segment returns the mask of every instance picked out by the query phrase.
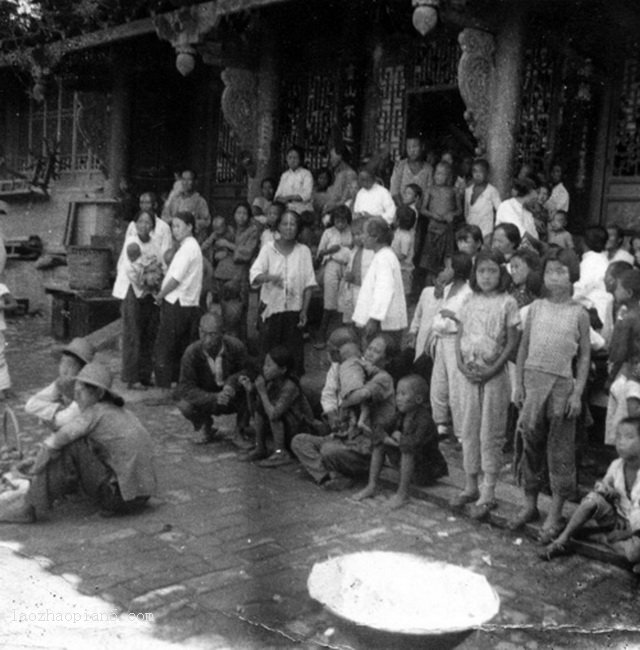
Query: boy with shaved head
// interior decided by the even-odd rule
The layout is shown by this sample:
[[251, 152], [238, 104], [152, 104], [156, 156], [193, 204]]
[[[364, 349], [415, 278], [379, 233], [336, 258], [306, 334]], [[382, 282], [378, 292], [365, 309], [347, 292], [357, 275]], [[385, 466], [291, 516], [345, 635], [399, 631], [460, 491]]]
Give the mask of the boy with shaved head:
[[391, 462], [393, 466], [399, 466], [400, 472], [398, 489], [388, 505], [393, 509], [401, 507], [409, 501], [409, 490], [412, 480], [421, 485], [430, 484], [448, 473], [446, 462], [438, 447], [438, 436], [428, 403], [428, 385], [425, 379], [418, 375], [413, 374], [400, 379], [397, 385], [396, 394], [397, 417], [389, 431], [383, 432], [374, 431], [373, 448], [368, 485], [353, 497], [357, 500], [373, 497], [377, 493], [379, 476], [386, 456]]

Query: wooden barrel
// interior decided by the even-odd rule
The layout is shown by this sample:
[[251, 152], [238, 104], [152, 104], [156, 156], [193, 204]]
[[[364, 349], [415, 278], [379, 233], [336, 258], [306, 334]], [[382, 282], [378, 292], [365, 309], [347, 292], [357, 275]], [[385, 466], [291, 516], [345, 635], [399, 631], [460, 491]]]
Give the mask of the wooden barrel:
[[80, 246], [69, 246], [67, 252], [67, 261], [69, 273], [69, 285], [72, 290], [104, 290], [109, 288], [112, 257], [112, 251], [108, 248], [103, 248]]

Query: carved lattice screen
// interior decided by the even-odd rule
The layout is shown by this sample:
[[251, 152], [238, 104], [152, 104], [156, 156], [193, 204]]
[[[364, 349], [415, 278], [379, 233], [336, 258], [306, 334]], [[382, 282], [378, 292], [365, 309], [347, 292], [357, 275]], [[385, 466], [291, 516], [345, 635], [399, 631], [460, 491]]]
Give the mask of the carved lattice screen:
[[615, 145], [612, 176], [619, 177], [640, 176], [640, 47], [635, 43], [632, 53], [625, 61], [615, 129]]
[[555, 58], [543, 38], [538, 38], [525, 48], [520, 123], [517, 140], [516, 157], [519, 164], [526, 163], [532, 164], [536, 169], [543, 170], [550, 153], [551, 144], [550, 140], [554, 83]]
[[221, 115], [218, 136], [215, 178], [216, 182], [221, 184], [238, 182], [239, 161], [240, 146], [230, 126]]

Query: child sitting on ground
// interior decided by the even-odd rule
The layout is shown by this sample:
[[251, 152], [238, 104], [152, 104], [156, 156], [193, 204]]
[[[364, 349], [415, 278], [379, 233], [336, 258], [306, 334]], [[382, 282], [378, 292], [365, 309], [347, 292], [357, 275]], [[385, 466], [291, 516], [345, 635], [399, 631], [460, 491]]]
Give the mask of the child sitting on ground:
[[401, 273], [405, 296], [409, 296], [412, 291], [413, 274], [414, 264], [413, 265], [415, 233], [416, 214], [409, 206], [403, 205], [398, 208], [396, 212], [396, 218], [398, 227], [394, 234], [392, 245], [392, 249], [396, 254], [400, 263]]
[[430, 410], [426, 404], [428, 397], [428, 387], [426, 381], [418, 375], [409, 375], [399, 380], [396, 392], [397, 419], [388, 430], [377, 433], [374, 438], [368, 485], [354, 496], [357, 501], [376, 495], [378, 478], [386, 455], [394, 466], [400, 465], [400, 474], [397, 492], [388, 505], [393, 509], [401, 507], [409, 501], [409, 489], [413, 479], [419, 485], [427, 485], [448, 474], [447, 465], [438, 447], [438, 438]]
[[589, 529], [584, 525], [593, 520], [598, 526], [595, 532], [602, 534], [603, 528], [606, 532], [603, 539], [597, 539], [608, 545], [634, 565], [634, 573], [640, 570], [640, 458], [640, 417], [624, 418], [618, 426], [615, 442], [618, 458], [611, 463], [602, 481], [596, 483], [593, 490], [584, 497], [562, 532], [541, 553], [541, 558], [549, 560], [569, 552], [572, 535], [579, 531], [588, 534]]
[[[341, 346], [339, 352], [340, 356], [339, 377], [341, 401], [347, 399], [353, 392], [362, 388], [368, 379], [362, 360], [359, 346], [354, 342], [348, 342]], [[343, 410], [342, 417], [342, 423], [346, 428], [349, 435], [357, 428], [367, 434], [371, 434], [369, 407], [367, 403], [363, 403], [358, 406], [348, 408]]]
[[563, 210], [557, 210], [548, 223], [547, 240], [549, 245], [555, 245], [564, 248], [574, 249], [574, 243], [573, 238], [566, 228], [568, 217], [567, 213]]

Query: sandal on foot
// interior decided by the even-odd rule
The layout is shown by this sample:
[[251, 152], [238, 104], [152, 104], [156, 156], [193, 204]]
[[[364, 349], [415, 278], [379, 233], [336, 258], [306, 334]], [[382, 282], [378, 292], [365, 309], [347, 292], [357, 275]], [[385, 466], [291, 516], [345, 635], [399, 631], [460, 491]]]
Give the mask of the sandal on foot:
[[518, 530], [527, 524], [539, 520], [540, 514], [537, 508], [531, 510], [526, 510], [519, 513], [515, 518], [510, 520], [507, 524], [508, 530], [512, 531], [516, 531]]
[[466, 504], [475, 502], [479, 496], [479, 492], [471, 493], [462, 492], [452, 499], [451, 499], [449, 503], [450, 507], [455, 508], [461, 508]]
[[540, 544], [547, 545], [554, 541], [562, 532], [566, 526], [566, 522], [563, 521], [549, 528], [543, 528], [539, 531], [538, 536], [538, 541]]
[[566, 544], [560, 543], [556, 541], [551, 543], [544, 549], [537, 554], [542, 560], [549, 561], [555, 558], [563, 556], [570, 554], [570, 549]]
[[471, 519], [478, 521], [482, 521], [486, 520], [489, 516], [490, 512], [498, 507], [497, 501], [493, 500], [492, 501], [486, 502], [479, 504], [475, 504], [471, 506], [469, 515]]

